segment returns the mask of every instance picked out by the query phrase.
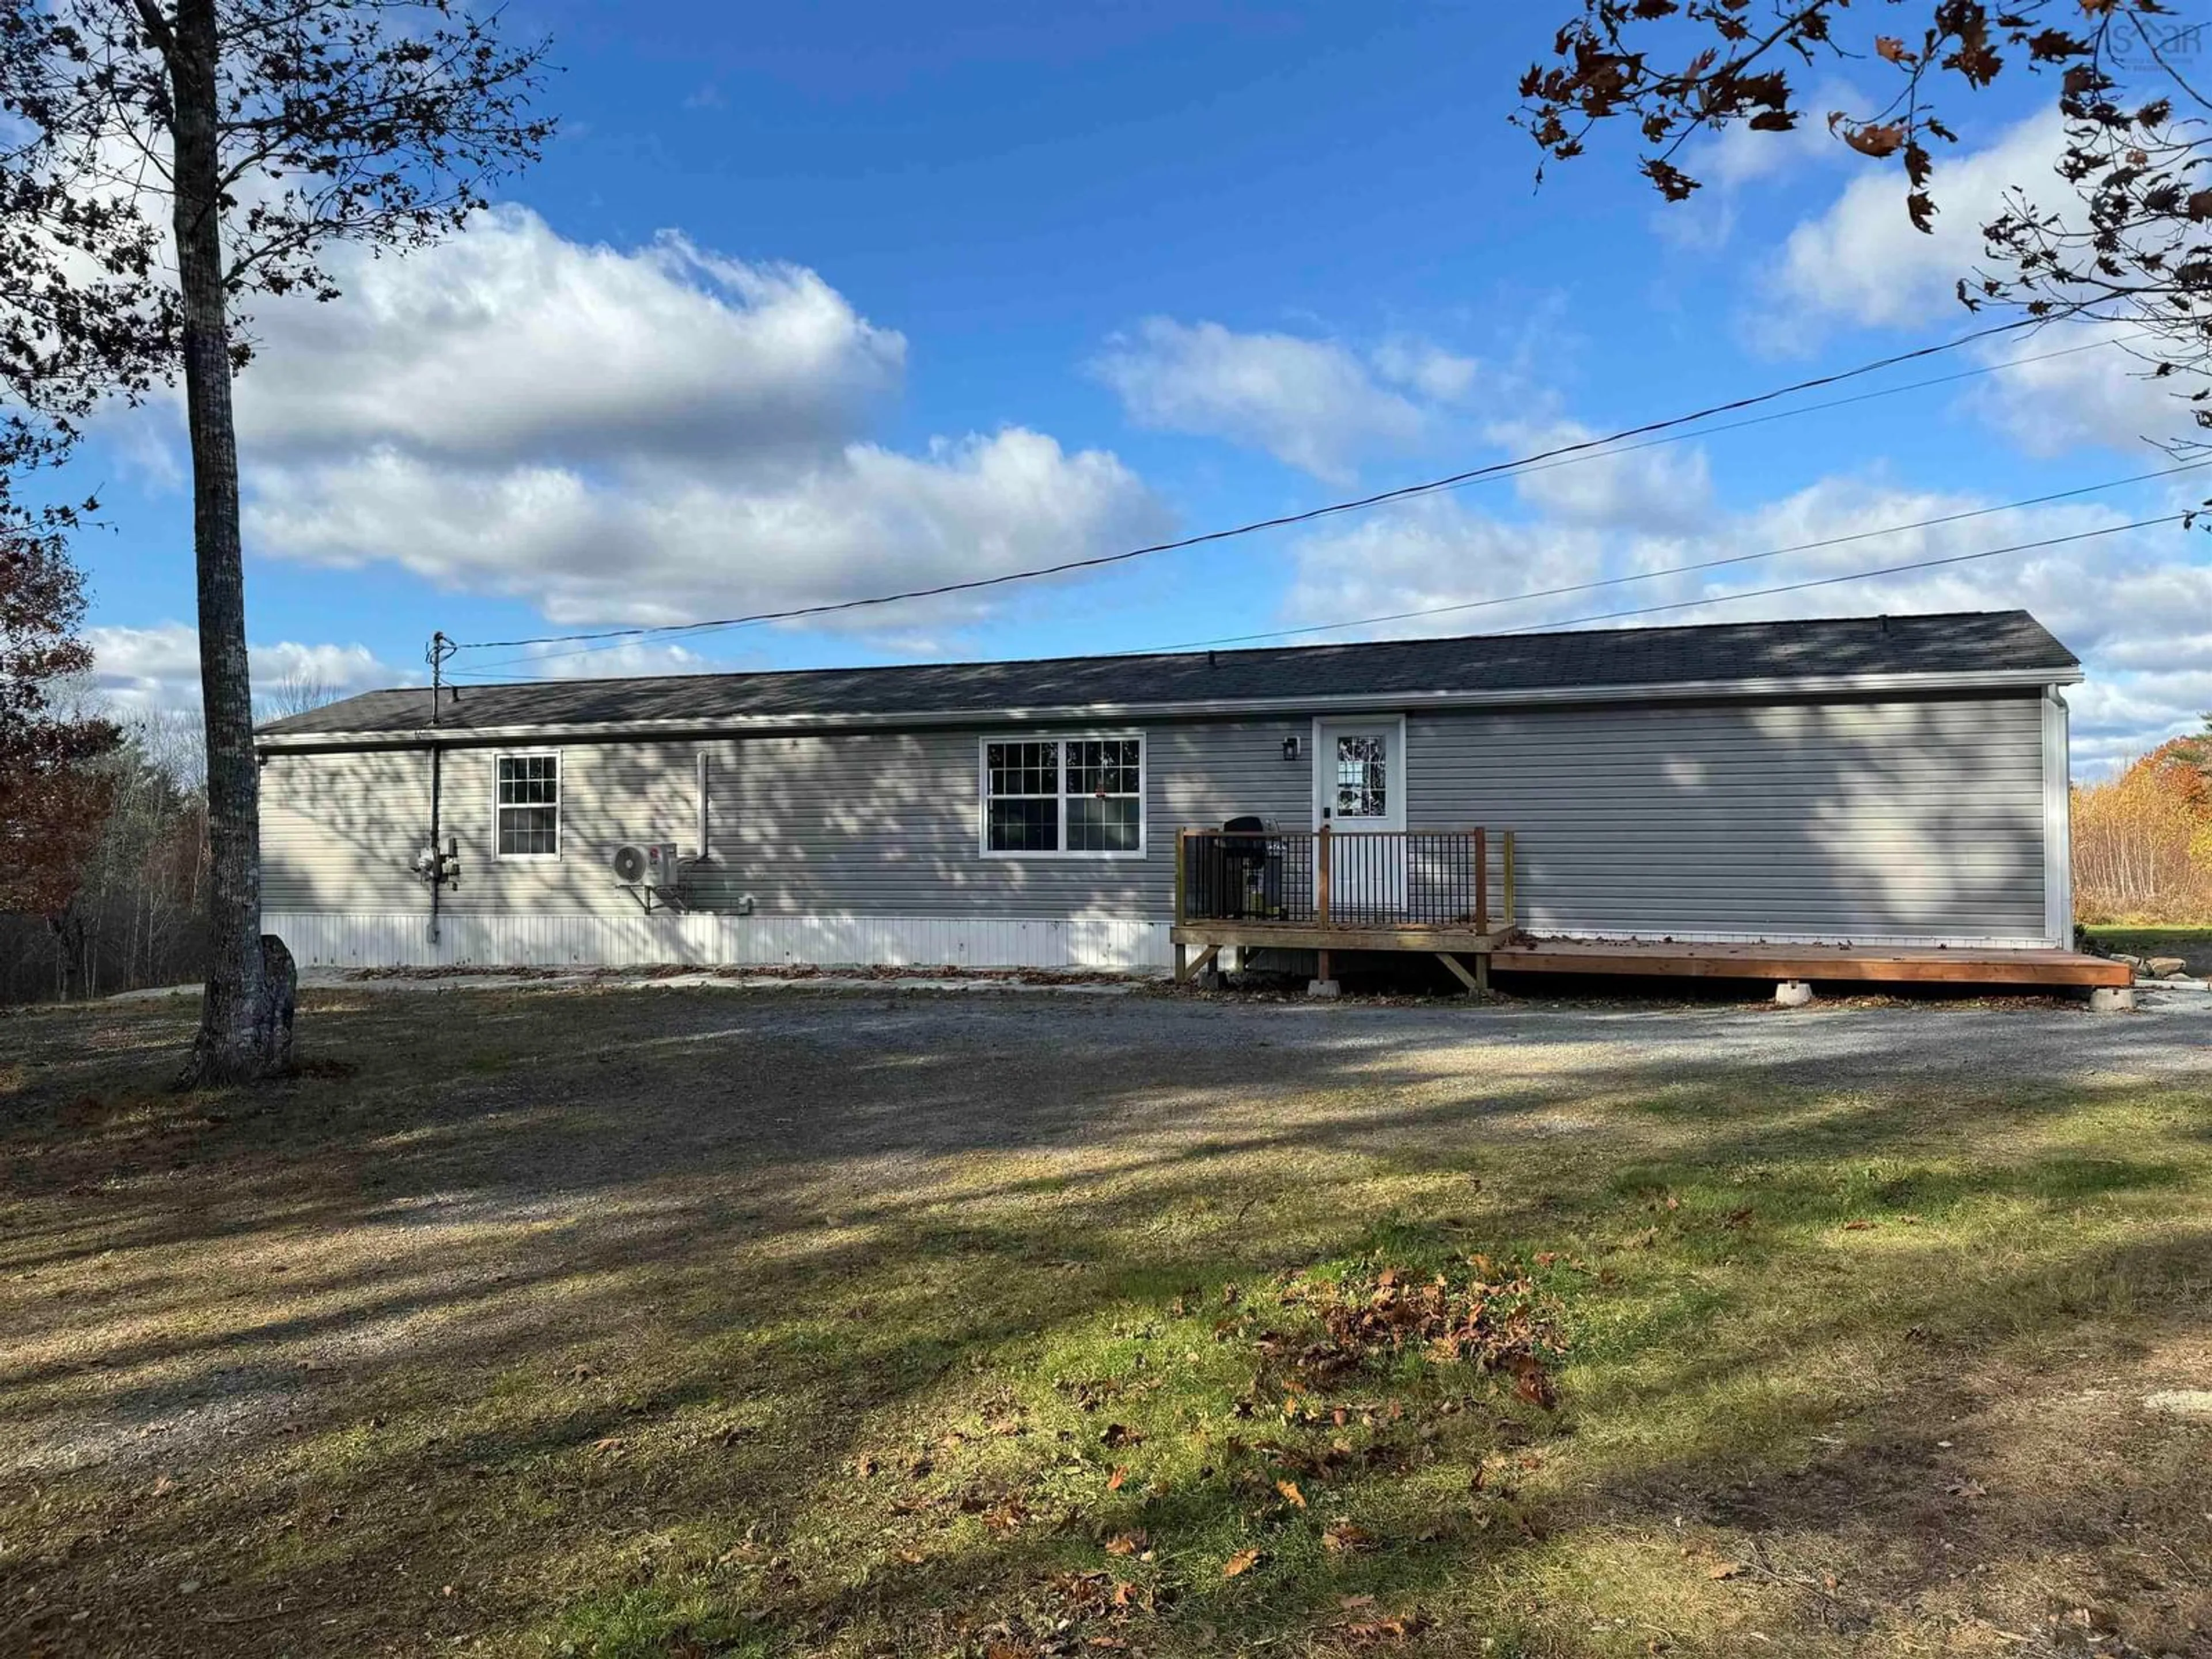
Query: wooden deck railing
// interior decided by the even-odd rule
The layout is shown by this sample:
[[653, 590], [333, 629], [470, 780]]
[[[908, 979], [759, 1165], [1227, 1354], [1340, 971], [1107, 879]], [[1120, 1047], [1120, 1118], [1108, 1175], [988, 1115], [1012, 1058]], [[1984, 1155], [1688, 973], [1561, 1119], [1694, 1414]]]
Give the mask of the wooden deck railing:
[[1478, 829], [1340, 832], [1326, 826], [1317, 830], [1234, 831], [1191, 829], [1180, 832], [1176, 848], [1176, 923], [1219, 922], [1304, 928], [1439, 928], [1485, 933], [1510, 929], [1514, 910], [1514, 832]]

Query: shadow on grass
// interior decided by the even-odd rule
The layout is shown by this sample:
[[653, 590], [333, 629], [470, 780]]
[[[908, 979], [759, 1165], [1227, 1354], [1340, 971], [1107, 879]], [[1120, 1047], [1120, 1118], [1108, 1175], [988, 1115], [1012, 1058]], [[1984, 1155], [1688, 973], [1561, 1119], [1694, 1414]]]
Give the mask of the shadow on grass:
[[[2094, 1326], [2143, 1346], [2206, 1326], [2204, 1158], [2157, 1090], [1832, 1080], [1836, 1055], [1750, 1070], [1725, 1028], [1660, 1063], [1580, 1031], [1503, 1024], [1475, 1054], [1456, 1021], [1363, 1022], [1319, 1044], [1279, 1022], [1130, 1022], [1105, 1009], [1055, 1018], [1042, 1043], [1023, 1014], [617, 997], [393, 1000], [323, 1017], [324, 1040], [362, 1073], [194, 1125], [135, 1094], [140, 1058], [68, 1060], [11, 1100], [1, 1453], [17, 1473], [6, 1510], [52, 1540], [0, 1626], [57, 1646], [88, 1635], [155, 1651], [321, 1651], [541, 1632], [581, 1651], [1034, 1650], [1061, 1627], [1172, 1652], [1271, 1638], [1358, 1648], [1419, 1609], [1444, 1651], [1485, 1634], [1504, 1652], [1627, 1652], [1726, 1629], [1740, 1586], [1620, 1554], [1678, 1515], [1720, 1528], [1923, 1539], [1932, 1431], [1986, 1395], [1990, 1367]], [[1557, 1419], [1464, 1368], [1406, 1366], [1255, 1399], [1278, 1275], [1328, 1262], [1456, 1270], [1475, 1252], [1537, 1262], [1574, 1340]], [[1875, 1627], [1885, 1607], [1762, 1571], [1806, 1642]], [[1978, 1542], [1984, 1564], [2042, 1565], [2074, 1523], [2025, 1507]], [[1924, 1585], [1942, 1551], [1883, 1549], [1881, 1585]], [[1788, 1478], [1788, 1496], [1743, 1497], [1746, 1475]], [[88, 1091], [122, 1099], [117, 1113], [69, 1113]]]

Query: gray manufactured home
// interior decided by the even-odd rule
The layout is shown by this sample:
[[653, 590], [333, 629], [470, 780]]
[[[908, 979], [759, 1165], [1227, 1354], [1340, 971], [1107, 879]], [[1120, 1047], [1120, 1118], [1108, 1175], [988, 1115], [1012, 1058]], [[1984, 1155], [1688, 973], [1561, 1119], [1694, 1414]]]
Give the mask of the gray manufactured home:
[[[260, 729], [265, 923], [306, 966], [789, 963], [1144, 969], [1170, 963], [1185, 830], [1336, 833], [1338, 842], [1480, 824], [1514, 831], [1514, 921], [1534, 936], [2006, 949], [2069, 945], [2066, 709], [2059, 689], [2081, 678], [2078, 661], [2029, 615], [2009, 611], [1495, 636], [1180, 654], [515, 684], [373, 691]], [[1339, 865], [1337, 896], [1387, 909], [1411, 878]]]

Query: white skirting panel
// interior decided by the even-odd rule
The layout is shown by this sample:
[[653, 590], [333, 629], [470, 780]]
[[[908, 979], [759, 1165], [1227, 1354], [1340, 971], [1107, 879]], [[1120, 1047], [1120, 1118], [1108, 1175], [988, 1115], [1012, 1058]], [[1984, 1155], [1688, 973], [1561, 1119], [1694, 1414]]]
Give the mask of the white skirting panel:
[[264, 929], [282, 938], [301, 967], [764, 965], [782, 963], [932, 967], [1148, 969], [1170, 965], [1168, 923], [1102, 919], [773, 916], [671, 912], [651, 915], [448, 915], [440, 919], [440, 939], [430, 940], [427, 915], [417, 913], [268, 913]]

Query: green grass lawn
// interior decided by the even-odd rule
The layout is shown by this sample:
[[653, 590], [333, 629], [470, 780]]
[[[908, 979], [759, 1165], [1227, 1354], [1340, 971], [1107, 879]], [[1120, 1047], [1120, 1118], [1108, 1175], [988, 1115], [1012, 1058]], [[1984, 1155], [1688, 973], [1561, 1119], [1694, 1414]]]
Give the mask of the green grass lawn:
[[[1658, 1061], [1600, 1020], [1534, 1036], [1504, 1016], [1343, 1009], [1370, 1024], [1308, 1027], [1261, 1010], [997, 1009], [923, 1029], [906, 1006], [675, 994], [317, 998], [302, 1023], [323, 1072], [260, 1101], [180, 1101], [155, 1086], [184, 1031], [173, 1009], [47, 1013], [12, 1019], [0, 1081], [0, 1649], [25, 1653], [1152, 1656], [1397, 1653], [1534, 1656], [2202, 1653], [2212, 1645], [2212, 1426], [2144, 1402], [2212, 1386], [2212, 1072], [2111, 1064], [2075, 1080], [1888, 1067], [1882, 1021], [1961, 1032], [2086, 1016], [1879, 1011], [1826, 1015], [1849, 1063], [1787, 1068], [1720, 1053]], [[1705, 1010], [1694, 1030], [1751, 1034], [1776, 1016]], [[1373, 1031], [1367, 1046], [1312, 1048], [1306, 1030]]]

